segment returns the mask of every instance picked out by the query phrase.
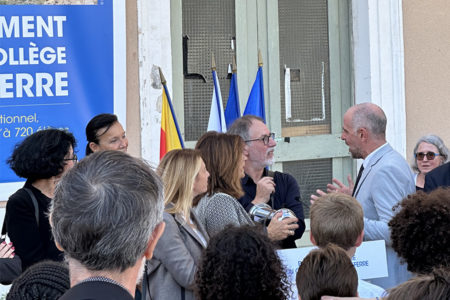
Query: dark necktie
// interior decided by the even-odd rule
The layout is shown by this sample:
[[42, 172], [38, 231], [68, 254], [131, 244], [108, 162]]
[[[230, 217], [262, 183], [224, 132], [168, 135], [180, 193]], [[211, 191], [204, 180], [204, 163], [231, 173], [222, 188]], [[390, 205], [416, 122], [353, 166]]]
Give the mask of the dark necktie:
[[352, 196], [354, 196], [356, 191], [356, 189], [360, 180], [362, 174], [364, 169], [363, 165], [361, 165], [356, 181], [354, 185], [353, 192], [352, 191]]

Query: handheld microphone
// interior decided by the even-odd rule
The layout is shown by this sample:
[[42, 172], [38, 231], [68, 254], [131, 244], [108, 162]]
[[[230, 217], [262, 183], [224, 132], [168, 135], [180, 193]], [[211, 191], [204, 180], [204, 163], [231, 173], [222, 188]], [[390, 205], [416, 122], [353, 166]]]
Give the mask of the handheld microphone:
[[286, 208], [282, 208], [277, 210], [272, 209], [269, 205], [264, 203], [254, 205], [250, 210], [249, 213], [253, 220], [257, 222], [262, 223], [264, 224], [267, 220], [271, 220], [277, 213], [282, 212], [282, 216], [277, 220], [281, 221], [287, 218], [296, 218], [296, 216], [292, 210]]

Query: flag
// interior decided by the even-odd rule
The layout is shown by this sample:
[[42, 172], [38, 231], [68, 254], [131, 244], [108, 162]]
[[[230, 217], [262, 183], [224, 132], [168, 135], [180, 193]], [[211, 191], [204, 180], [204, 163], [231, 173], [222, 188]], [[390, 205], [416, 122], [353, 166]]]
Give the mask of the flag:
[[227, 128], [230, 128], [231, 124], [238, 118], [241, 116], [240, 113], [240, 109], [238, 92], [237, 85], [237, 75], [233, 71], [231, 79], [229, 95], [225, 111], [225, 116], [226, 124]]
[[254, 115], [260, 117], [265, 121], [265, 114], [264, 93], [262, 67], [261, 65], [258, 69], [257, 75], [248, 99], [246, 107], [243, 115], [249, 115], [247, 114]]
[[214, 86], [211, 105], [209, 121], [207, 131], [227, 132], [226, 125], [224, 113], [223, 108], [223, 104], [221, 95], [220, 91], [220, 87], [219, 83], [215, 69], [212, 70]]
[[163, 82], [162, 108], [161, 123], [160, 150], [160, 160], [168, 152], [174, 149], [179, 149], [184, 148], [184, 144], [177, 122], [168, 91], [166, 86]]

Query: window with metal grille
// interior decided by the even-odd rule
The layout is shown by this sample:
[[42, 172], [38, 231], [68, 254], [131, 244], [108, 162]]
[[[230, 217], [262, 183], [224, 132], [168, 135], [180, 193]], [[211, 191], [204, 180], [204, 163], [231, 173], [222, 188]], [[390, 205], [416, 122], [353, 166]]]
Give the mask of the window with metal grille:
[[184, 85], [184, 99], [185, 141], [195, 141], [207, 130], [212, 96], [213, 86], [211, 67], [211, 53], [214, 53], [216, 64], [216, 70], [220, 85], [223, 102], [225, 108], [228, 96], [230, 83], [228, 71], [228, 67], [232, 62], [232, 58], [235, 53], [235, 0], [227, 0], [213, 1], [209, 0], [182, 0], [183, 59]]
[[296, 136], [318, 134], [326, 134], [331, 132], [330, 111], [330, 86], [329, 63], [328, 18], [327, 0], [278, 0], [280, 64], [281, 118], [283, 131], [283, 136]]
[[332, 178], [332, 159], [319, 159], [316, 160], [292, 161], [283, 163], [283, 171], [292, 175], [297, 181], [300, 187], [301, 199], [304, 208], [305, 218], [309, 218], [310, 199], [310, 195], [315, 193], [316, 189], [321, 189], [325, 191], [327, 184], [331, 182]]

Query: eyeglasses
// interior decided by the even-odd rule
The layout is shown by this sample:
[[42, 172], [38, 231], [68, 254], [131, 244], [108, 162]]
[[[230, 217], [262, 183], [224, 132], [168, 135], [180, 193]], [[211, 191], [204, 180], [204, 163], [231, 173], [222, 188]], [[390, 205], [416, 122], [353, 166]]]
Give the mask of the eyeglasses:
[[417, 160], [422, 161], [426, 155], [427, 160], [434, 160], [436, 156], [437, 156], [441, 155], [439, 153], [429, 152], [423, 153], [425, 152], [419, 152], [415, 154], [415, 158], [416, 156]]
[[270, 138], [272, 138], [273, 141], [275, 138], [275, 133], [270, 133], [269, 135], [265, 135], [261, 137], [256, 139], [246, 140], [245, 139], [246, 144], [247, 142], [256, 141], [263, 141], [264, 145], [268, 145], [269, 143]]
[[63, 161], [73, 161], [75, 164], [78, 160], [78, 158], [76, 154], [75, 155], [74, 153], [72, 158], [64, 158]]

